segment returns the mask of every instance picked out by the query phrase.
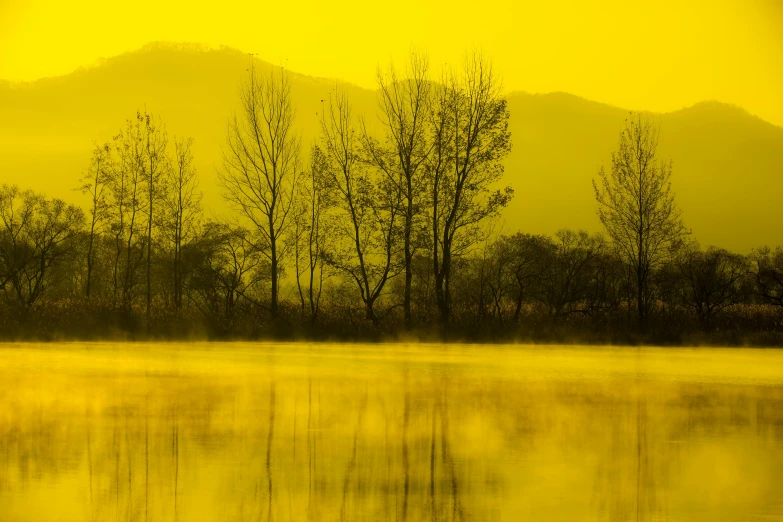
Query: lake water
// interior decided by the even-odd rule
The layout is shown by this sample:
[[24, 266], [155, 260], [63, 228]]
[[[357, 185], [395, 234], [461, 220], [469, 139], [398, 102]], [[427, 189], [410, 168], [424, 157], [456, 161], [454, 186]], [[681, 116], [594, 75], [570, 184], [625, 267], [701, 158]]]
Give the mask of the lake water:
[[0, 521], [33, 521], [398, 521], [636, 521], [728, 521], [783, 520], [783, 352], [777, 350], [413, 345], [195, 344], [90, 344], [0, 345]]

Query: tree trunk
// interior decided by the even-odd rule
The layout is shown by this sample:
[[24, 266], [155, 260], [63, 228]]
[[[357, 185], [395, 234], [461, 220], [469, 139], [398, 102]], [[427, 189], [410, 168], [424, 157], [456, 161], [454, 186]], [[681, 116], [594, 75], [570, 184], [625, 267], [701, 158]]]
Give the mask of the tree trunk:
[[405, 274], [404, 300], [403, 304], [404, 310], [404, 321], [405, 329], [409, 331], [412, 327], [411, 305], [412, 267], [412, 257], [411, 238], [413, 213], [412, 187], [410, 177], [408, 175], [408, 191], [404, 238]]
[[123, 290], [123, 304], [129, 311], [131, 307], [131, 297], [130, 292], [133, 281], [132, 281], [134, 274], [132, 270], [131, 258], [132, 252], [133, 231], [135, 226], [136, 209], [134, 208], [130, 221], [129, 234], [126, 249], [126, 263]]
[[269, 224], [270, 232], [271, 283], [271, 292], [270, 313], [273, 321], [277, 319], [278, 315], [278, 262], [276, 246], [276, 241], [274, 225], [272, 218], [273, 213], [270, 212]]
[[441, 326], [446, 327], [450, 321], [450, 297], [449, 280], [451, 264], [451, 253], [448, 241], [444, 241], [442, 260], [442, 265], [436, 268], [435, 278], [436, 280], [436, 298], [439, 311], [439, 315]]
[[377, 324], [377, 318], [374, 312], [373, 306], [375, 301], [371, 299], [365, 302], [365, 315], [366, 319], [372, 321], [373, 325]]
[[[151, 315], [151, 249], [152, 245], [151, 238], [153, 205], [151, 198], [150, 200], [148, 227], [147, 246], [146, 281], [146, 312], [147, 328], [149, 331], [149, 322]], [[150, 193], [150, 198], [153, 196]]]
[[92, 254], [93, 250], [94, 234], [94, 222], [90, 234], [87, 256], [87, 263], [86, 292], [86, 298], [89, 302], [91, 290], [91, 276], [93, 265], [93, 261]]
[[645, 296], [643, 277], [641, 268], [639, 268], [637, 272], [637, 305], [639, 325], [639, 331], [643, 333], [646, 325], [646, 313], [644, 300]]
[[175, 307], [178, 312], [181, 308], [181, 284], [180, 277], [181, 279], [180, 268], [180, 258], [181, 256], [180, 251], [179, 238], [175, 239], [174, 266], [174, 299]]
[[[116, 307], [117, 303], [119, 287], [118, 273], [119, 271], [119, 260], [121, 256], [122, 243], [118, 234], [115, 239], [115, 256], [113, 270], [113, 307]], [[120, 224], [120, 228], [123, 226]]]
[[520, 318], [523, 301], [524, 296], [522, 287], [520, 284], [519, 292], [516, 299], [514, 317], [514, 322], [519, 322]]

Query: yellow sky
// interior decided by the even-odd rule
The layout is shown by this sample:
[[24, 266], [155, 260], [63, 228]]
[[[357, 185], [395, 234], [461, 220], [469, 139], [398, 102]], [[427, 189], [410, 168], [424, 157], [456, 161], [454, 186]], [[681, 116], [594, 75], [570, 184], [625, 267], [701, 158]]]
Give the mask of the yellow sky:
[[278, 2], [225, 0], [205, 2], [138, 0], [131, 2], [108, 2], [104, 0], [0, 0], [0, 79], [27, 80], [67, 73], [78, 67], [143, 46], [150, 41], [180, 41], [232, 46], [306, 74], [342, 78], [368, 87], [373, 85], [376, 65], [400, 58], [412, 47], [428, 51], [434, 63], [457, 62], [465, 49], [478, 45], [491, 55], [504, 78], [506, 89], [533, 92], [563, 91], [630, 109], [674, 110], [709, 98], [734, 103], [778, 125], [783, 125], [783, 0], [662, 0], [654, 1], [614, 0], [594, 2], [567, 0], [532, 2], [398, 0], [381, 4], [370, 0], [343, 2], [282, 0]]

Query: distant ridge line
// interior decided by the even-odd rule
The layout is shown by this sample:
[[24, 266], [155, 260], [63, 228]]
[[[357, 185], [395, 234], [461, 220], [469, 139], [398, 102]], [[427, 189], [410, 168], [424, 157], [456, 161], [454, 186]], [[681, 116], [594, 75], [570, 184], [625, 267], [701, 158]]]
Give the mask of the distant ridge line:
[[[98, 58], [91, 64], [78, 67], [70, 72], [59, 75], [47, 76], [32, 80], [19, 81], [0, 79], [0, 88], [17, 89], [29, 89], [41, 85], [56, 83], [74, 75], [88, 74], [93, 71], [139, 55], [157, 52], [177, 52], [193, 54], [220, 53], [251, 56], [251, 54], [230, 46], [191, 42], [178, 42], [161, 40], [149, 42], [138, 48], [111, 56]], [[736, 104], [712, 99], [699, 101], [687, 106], [668, 111], [657, 111], [642, 109], [629, 109], [605, 102], [590, 99], [583, 96], [563, 91], [557, 91], [533, 93], [518, 89], [506, 92], [506, 97], [520, 96], [569, 98], [573, 100], [628, 112], [641, 112], [656, 115], [668, 115], [695, 109], [704, 106], [719, 106], [723, 109], [731, 109], [757, 119], [777, 128], [783, 129], [783, 127], [769, 121]], [[340, 82], [357, 89], [375, 91], [375, 89], [368, 89], [352, 82], [338, 78], [317, 76], [289, 69], [289, 72], [300, 77], [321, 82]], [[253, 55], [253, 59], [271, 67], [275, 67], [274, 63]]]

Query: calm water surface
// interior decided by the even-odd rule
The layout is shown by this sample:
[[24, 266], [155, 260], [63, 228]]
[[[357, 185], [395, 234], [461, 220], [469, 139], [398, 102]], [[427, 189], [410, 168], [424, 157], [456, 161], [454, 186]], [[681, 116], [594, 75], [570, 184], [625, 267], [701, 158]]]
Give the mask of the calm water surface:
[[783, 520], [783, 353], [775, 350], [665, 349], [497, 346], [245, 344], [52, 344], [44, 345], [0, 345], [0, 521], [278, 521], [297, 520], [560, 521], [597, 520], [722, 521]]

